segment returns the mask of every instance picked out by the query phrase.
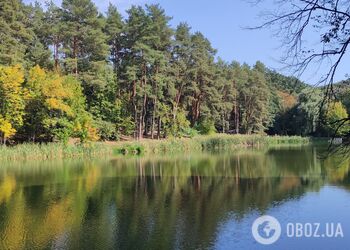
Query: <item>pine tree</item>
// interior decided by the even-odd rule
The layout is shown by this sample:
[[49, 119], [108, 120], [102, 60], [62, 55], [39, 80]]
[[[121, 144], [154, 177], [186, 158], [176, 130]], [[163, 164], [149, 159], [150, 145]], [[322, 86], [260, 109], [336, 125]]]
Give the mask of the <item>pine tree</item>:
[[60, 66], [60, 60], [62, 56], [62, 52], [61, 50], [63, 42], [63, 35], [61, 31], [62, 30], [61, 26], [64, 24], [60, 21], [62, 16], [61, 9], [55, 5], [53, 1], [49, 1], [47, 7], [47, 9], [45, 13], [43, 18], [44, 20], [43, 24], [43, 28], [39, 31], [43, 33], [43, 38], [45, 46], [49, 47], [50, 46], [52, 47], [54, 63], [54, 69], [59, 72]]
[[260, 64], [257, 64], [252, 70], [247, 66], [243, 64], [243, 71], [245, 71], [247, 77], [242, 85], [240, 90], [241, 118], [241, 124], [243, 132], [248, 134], [255, 133], [260, 133], [264, 131], [270, 123], [268, 111], [269, 97], [269, 90], [266, 81], [266, 79]]
[[123, 22], [122, 17], [115, 6], [110, 3], [109, 7], [108, 8], [106, 20], [106, 25], [104, 31], [107, 36], [107, 42], [109, 46], [110, 50], [110, 60], [113, 64], [115, 73], [117, 73], [117, 69], [121, 62], [122, 38], [122, 34], [124, 26]]
[[61, 20], [60, 31], [63, 37], [63, 54], [64, 52], [66, 70], [76, 75], [81, 71], [87, 71], [91, 68], [89, 64], [93, 62], [103, 62], [106, 60], [108, 48], [106, 42], [105, 44], [106, 38], [102, 30], [104, 26], [104, 18], [99, 14], [95, 5], [91, 0], [63, 0], [61, 10]]
[[218, 113], [218, 117], [216, 117], [216, 123], [222, 133], [228, 132], [230, 128], [230, 123], [231, 113], [233, 109], [236, 94], [236, 90], [234, 84], [233, 72], [232, 68], [219, 58], [218, 62], [216, 64], [215, 81], [215, 85], [218, 90], [218, 95], [214, 98], [218, 101], [213, 103], [212, 104]]
[[170, 73], [173, 79], [173, 84], [168, 88], [169, 98], [171, 98], [172, 106], [172, 110], [173, 118], [175, 119], [179, 110], [188, 108], [186, 104], [188, 93], [191, 82], [192, 77], [191, 70], [191, 53], [192, 45], [190, 27], [186, 23], [182, 23], [177, 26], [175, 33], [175, 40], [173, 43], [173, 47], [171, 51], [171, 69]]
[[[196, 129], [205, 134], [217, 131], [225, 133], [252, 133], [313, 134], [317, 132], [327, 134], [317, 123], [318, 115], [317, 108], [322, 97], [320, 89], [306, 88], [304, 83], [292, 77], [287, 77], [270, 70], [259, 61], [253, 67], [235, 62], [229, 63], [218, 58], [209, 40], [200, 32], [193, 33], [187, 23], [180, 23], [174, 31], [169, 24], [171, 19], [159, 5], [133, 6], [127, 12], [125, 20], [111, 3], [105, 16], [99, 13], [92, 0], [63, 0], [61, 6], [56, 6], [52, 0], [44, 10], [38, 3], [27, 5], [18, 0], [5, 0], [0, 3], [0, 134], [2, 142], [11, 138], [32, 141], [66, 140], [72, 136], [84, 140], [97, 138], [97, 133], [103, 140], [113, 140], [121, 136], [134, 134], [134, 138], [151, 137], [183, 136], [191, 134]], [[344, 110], [338, 105], [331, 115], [344, 117]]]
[[[168, 64], [170, 59], [171, 37], [173, 33], [172, 29], [170, 27], [169, 22], [171, 18], [165, 15], [165, 11], [158, 5], [150, 5], [146, 7], [151, 21], [150, 26], [150, 38], [148, 42], [151, 49], [150, 56], [152, 63], [149, 68], [149, 72], [152, 88], [153, 90], [150, 96], [149, 102], [150, 110], [149, 114], [150, 118], [150, 122], [151, 138], [154, 138], [155, 126], [156, 121], [158, 121], [158, 131], [157, 136], [160, 137], [161, 123], [162, 120], [160, 107], [170, 106], [171, 104], [167, 98], [167, 89], [171, 88], [172, 84], [172, 80], [169, 76], [169, 72], [170, 68]], [[147, 123], [145, 132], [147, 134]]]
[[190, 94], [189, 101], [190, 114], [191, 124], [194, 125], [199, 122], [201, 115], [205, 116], [207, 119], [211, 120], [215, 117], [217, 110], [210, 108], [211, 103], [218, 95], [214, 80], [214, 56], [216, 52], [211, 46], [210, 42], [200, 32], [196, 32], [191, 38], [192, 46], [191, 55], [191, 59], [192, 63], [190, 65], [191, 72], [191, 76], [189, 90]]
[[24, 63], [24, 58], [29, 44], [33, 39], [34, 35], [32, 31], [28, 28], [28, 21], [25, 14], [24, 9], [25, 7], [20, 0], [4, 0], [0, 2], [0, 65], [13, 65], [19, 63]]
[[27, 52], [25, 57], [26, 61], [26, 64], [28, 68], [38, 65], [45, 68], [53, 68], [50, 60], [51, 52], [49, 46], [46, 42], [46, 38], [47, 32], [45, 22], [45, 13], [40, 4], [37, 2], [33, 5], [31, 5], [26, 8], [26, 13], [25, 13], [29, 20], [28, 21], [30, 29], [32, 30], [34, 34], [32, 40], [28, 45]]
[[125, 95], [129, 95], [131, 100], [129, 108], [132, 110], [134, 122], [136, 126], [134, 134], [135, 138], [141, 138], [143, 135], [144, 124], [146, 111], [146, 107], [148, 96], [151, 91], [148, 79], [147, 69], [148, 61], [148, 51], [151, 49], [147, 45], [148, 35], [150, 20], [143, 8], [134, 6], [127, 11], [129, 16], [126, 21], [125, 30], [125, 35], [123, 43], [126, 51], [121, 67], [123, 68], [122, 80], [124, 91], [127, 91]]

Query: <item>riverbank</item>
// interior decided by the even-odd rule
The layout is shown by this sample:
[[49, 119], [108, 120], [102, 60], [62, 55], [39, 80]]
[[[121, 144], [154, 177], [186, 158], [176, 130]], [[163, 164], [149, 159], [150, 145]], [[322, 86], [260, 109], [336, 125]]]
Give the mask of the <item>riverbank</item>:
[[119, 142], [114, 149], [114, 153], [126, 155], [130, 154], [134, 155], [152, 153], [167, 153], [190, 152], [194, 152], [218, 150], [225, 150], [241, 148], [256, 147], [262, 147], [276, 145], [305, 145], [310, 143], [310, 139], [305, 137], [295, 136], [274, 136], [252, 135], [238, 135], [216, 134], [215, 135], [205, 136], [198, 136], [191, 138], [172, 139], [162, 140], [147, 140], [128, 142]]
[[65, 145], [60, 143], [38, 144], [23, 144], [12, 147], [0, 147], [0, 161], [35, 160], [42, 160], [65, 159], [89, 157], [96, 157], [118, 155], [132, 155], [173, 153], [190, 152], [196, 152], [216, 150], [226, 150], [238, 148], [257, 147], [261, 147], [273, 145], [304, 145], [310, 142], [309, 138], [294, 136], [272, 136], [250, 135], [227, 135], [218, 134], [209, 136], [198, 136], [191, 138], [156, 140], [151, 140], [147, 139], [139, 141], [102, 142], [89, 143], [82, 145]]

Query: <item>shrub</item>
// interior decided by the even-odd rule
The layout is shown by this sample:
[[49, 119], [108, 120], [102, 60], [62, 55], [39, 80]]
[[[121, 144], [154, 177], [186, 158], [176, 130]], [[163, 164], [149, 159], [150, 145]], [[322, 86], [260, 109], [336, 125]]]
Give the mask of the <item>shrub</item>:
[[201, 121], [196, 127], [196, 128], [202, 136], [203, 135], [212, 135], [216, 133], [216, 130], [214, 121], [205, 119], [206, 120]]
[[96, 120], [95, 122], [95, 126], [97, 127], [98, 134], [101, 140], [116, 140], [118, 139], [118, 135], [117, 133], [115, 124], [112, 123], [107, 121], [100, 120]]

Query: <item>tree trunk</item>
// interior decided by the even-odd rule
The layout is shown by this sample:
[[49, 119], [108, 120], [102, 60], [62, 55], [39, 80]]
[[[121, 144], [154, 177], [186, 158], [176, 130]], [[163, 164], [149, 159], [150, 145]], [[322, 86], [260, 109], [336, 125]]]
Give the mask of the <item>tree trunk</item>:
[[237, 97], [235, 96], [234, 112], [234, 117], [235, 129], [235, 133], [238, 134], [239, 134], [239, 116], [237, 101]]
[[225, 116], [223, 113], [222, 118], [222, 133], [225, 133]]
[[151, 138], [154, 139], [155, 122], [155, 118], [157, 106], [157, 101], [155, 98], [154, 103], [154, 105], [152, 117], [151, 128]]
[[[141, 140], [143, 138], [143, 134], [142, 133], [145, 122], [146, 110], [147, 99], [147, 95], [148, 94], [144, 93], [142, 109], [142, 111], [140, 115], [140, 126], [139, 131], [140, 133], [139, 136]], [[143, 85], [145, 91], [146, 82], [147, 84], [146, 80], [146, 76], [144, 75], [143, 80], [144, 82]], [[144, 74], [146, 74], [146, 71], [144, 71]]]
[[159, 141], [160, 137], [161, 125], [161, 119], [159, 115], [158, 120], [158, 125], [157, 138]]
[[135, 101], [136, 97], [136, 82], [134, 79], [133, 84], [133, 88], [131, 98], [133, 103], [134, 109], [134, 120], [136, 127], [135, 125], [134, 135], [134, 139], [138, 139], [139, 138], [138, 133], [138, 126], [139, 126], [137, 114], [137, 110], [136, 99]]
[[78, 44], [77, 44], [78, 42], [76, 37], [74, 37], [73, 40], [73, 55], [74, 63], [73, 74], [75, 74], [77, 78], [78, 74], [78, 62], [77, 53], [78, 55], [77, 50]]
[[194, 126], [198, 120], [200, 115], [200, 96], [196, 96], [195, 94], [194, 100], [195, 99], [192, 103], [192, 118], [191, 125]]
[[[157, 86], [156, 77], [154, 80], [154, 88], [156, 93], [156, 97], [154, 98], [153, 105], [154, 103], [153, 108], [152, 116], [151, 129], [151, 136], [152, 140], [154, 138], [155, 118], [156, 113], [157, 109], [157, 97], [158, 89], [157, 91], [158, 84]], [[159, 66], [157, 65], [156, 67], [155, 76], [157, 76], [159, 71]]]
[[143, 137], [143, 132], [142, 134], [143, 129], [143, 125], [142, 123], [143, 119], [143, 115], [142, 113], [144, 112], [141, 112], [139, 118], [138, 133], [138, 140], [142, 139]]
[[59, 46], [58, 42], [58, 38], [56, 38], [54, 44], [54, 59], [55, 71], [58, 71], [59, 62], [58, 53], [59, 53], [58, 50]]
[[182, 94], [183, 84], [182, 84], [176, 95], [175, 99], [175, 103], [173, 111], [173, 119], [175, 120], [177, 113], [180, 102], [181, 96]]

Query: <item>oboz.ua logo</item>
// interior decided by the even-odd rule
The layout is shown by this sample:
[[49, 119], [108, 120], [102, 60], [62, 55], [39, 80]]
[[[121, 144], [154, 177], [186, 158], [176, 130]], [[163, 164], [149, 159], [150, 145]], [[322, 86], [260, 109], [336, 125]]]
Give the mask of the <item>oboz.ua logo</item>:
[[[343, 229], [341, 223], [337, 223], [331, 222], [321, 224], [317, 222], [315, 223], [308, 222], [306, 223], [295, 222], [295, 223], [290, 222], [286, 224], [285, 236], [289, 238], [311, 238], [309, 237], [318, 238], [344, 238]], [[255, 220], [252, 226], [252, 234], [254, 238], [257, 242], [261, 244], [268, 245], [275, 243], [281, 236], [281, 226], [279, 222], [275, 217], [265, 215], [260, 217]]]
[[255, 220], [252, 226], [252, 234], [254, 238], [258, 243], [266, 245], [269, 245], [274, 243], [280, 238], [281, 234], [281, 226], [278, 220], [275, 218], [271, 216], [266, 215], [260, 217]]

